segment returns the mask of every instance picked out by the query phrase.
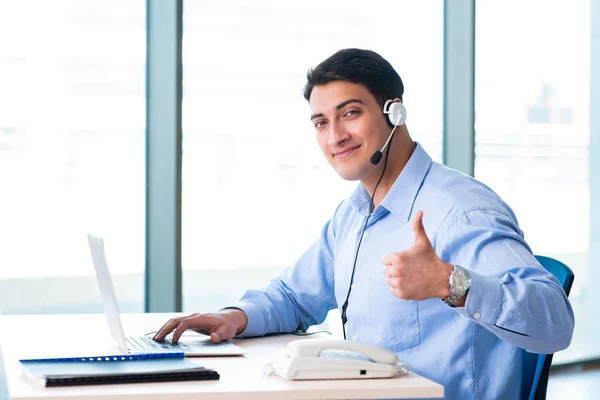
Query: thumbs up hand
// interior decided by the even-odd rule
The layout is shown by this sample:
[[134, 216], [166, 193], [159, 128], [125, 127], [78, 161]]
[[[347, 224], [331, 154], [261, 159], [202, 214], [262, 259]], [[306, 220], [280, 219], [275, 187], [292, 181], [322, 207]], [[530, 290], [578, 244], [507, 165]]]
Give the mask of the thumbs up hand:
[[418, 211], [413, 220], [413, 229], [415, 237], [415, 241], [412, 247], [406, 251], [385, 254], [383, 261], [386, 280], [394, 296], [407, 300], [423, 300], [431, 298], [446, 298], [450, 295], [449, 278], [454, 266], [443, 262], [436, 254], [427, 236], [422, 223], [423, 211]]

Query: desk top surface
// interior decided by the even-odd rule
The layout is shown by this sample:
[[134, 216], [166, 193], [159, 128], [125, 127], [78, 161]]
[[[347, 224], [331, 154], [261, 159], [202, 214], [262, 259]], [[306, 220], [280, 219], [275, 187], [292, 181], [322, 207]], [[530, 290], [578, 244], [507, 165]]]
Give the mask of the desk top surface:
[[[0, 316], [0, 342], [9, 392], [12, 399], [98, 399], [102, 398], [121, 399], [187, 399], [249, 399], [304, 399], [439, 398], [443, 397], [443, 386], [415, 374], [389, 379], [378, 379], [314, 381], [289, 381], [276, 376], [263, 375], [263, 366], [274, 358], [279, 350], [285, 348], [286, 343], [302, 338], [294, 335], [285, 335], [246, 339], [235, 339], [234, 343], [247, 351], [246, 356], [214, 357], [195, 357], [190, 359], [203, 366], [217, 370], [222, 377], [216, 381], [205, 381], [107, 385], [52, 388], [41, 388], [33, 385], [22, 376], [19, 359], [63, 356], [100, 355], [105, 353], [116, 354], [116, 347], [111, 340], [105, 316], [101, 314], [84, 314], [80, 315], [46, 315]], [[122, 314], [126, 335], [139, 336], [156, 330], [169, 318], [176, 314]]]

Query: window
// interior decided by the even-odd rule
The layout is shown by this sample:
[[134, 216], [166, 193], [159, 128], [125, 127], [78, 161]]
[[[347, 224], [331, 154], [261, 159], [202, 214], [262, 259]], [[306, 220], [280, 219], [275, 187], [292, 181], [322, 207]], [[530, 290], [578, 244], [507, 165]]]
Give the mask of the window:
[[357, 182], [343, 182], [326, 162], [317, 145], [308, 106], [302, 95], [307, 70], [341, 48], [356, 47], [375, 50], [391, 62], [405, 82], [405, 102], [408, 112], [407, 125], [413, 138], [422, 143], [435, 160], [441, 160], [442, 72], [442, 2], [422, 4], [417, 2], [377, 1], [365, 8], [364, 3], [343, 1], [268, 2], [260, 1], [207, 2], [188, 0], [184, 5], [183, 61], [184, 65], [183, 136], [183, 276], [184, 309], [188, 311], [213, 311], [236, 302], [247, 289], [263, 286], [279, 271], [293, 263], [315, 240], [325, 222], [332, 217], [337, 205], [352, 192]]
[[116, 1], [23, 0], [2, 2], [0, 6], [0, 37], [11, 40], [0, 40], [0, 185], [3, 194], [0, 198], [0, 313], [84, 312], [101, 311], [99, 297], [85, 233], [89, 231], [104, 237], [118, 297], [123, 311], [139, 311], [143, 310], [144, 224], [145, 33], [145, 4], [144, 0]]
[[476, 59], [476, 178], [490, 185], [514, 210], [534, 253], [555, 257], [573, 268], [576, 277], [570, 297], [576, 313], [576, 324], [573, 342], [569, 349], [556, 355], [555, 362], [562, 362], [588, 356], [594, 347], [584, 341], [586, 315], [585, 310], [590, 226], [589, 155], [589, 64], [590, 44], [589, 1], [556, 2], [536, 1], [520, 2], [513, 0], [506, 2], [477, 2]]

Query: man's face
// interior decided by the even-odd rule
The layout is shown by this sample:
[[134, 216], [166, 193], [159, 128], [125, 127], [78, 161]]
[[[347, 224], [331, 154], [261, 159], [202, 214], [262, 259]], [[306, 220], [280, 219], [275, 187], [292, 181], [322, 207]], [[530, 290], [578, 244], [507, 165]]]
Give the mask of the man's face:
[[382, 147], [390, 131], [381, 108], [375, 99], [363, 85], [342, 81], [336, 81], [327, 84], [314, 87], [310, 96], [311, 120], [315, 128], [319, 145], [327, 160], [342, 178], [348, 180], [359, 180], [363, 181], [376, 171], [375, 167], [370, 163], [371, 156]]

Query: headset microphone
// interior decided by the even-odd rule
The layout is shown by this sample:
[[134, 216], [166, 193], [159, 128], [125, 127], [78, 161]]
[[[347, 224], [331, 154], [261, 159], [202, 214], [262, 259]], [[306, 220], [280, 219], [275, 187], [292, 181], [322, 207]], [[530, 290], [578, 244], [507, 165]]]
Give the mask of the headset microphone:
[[383, 152], [389, 143], [397, 127], [404, 124], [406, 119], [406, 110], [404, 106], [401, 102], [392, 100], [387, 100], [383, 108], [383, 113], [388, 115], [388, 119], [393, 128], [387, 140], [381, 150], [376, 151], [372, 156], [370, 160], [373, 165], [377, 165], [380, 161], [382, 157]]
[[373, 165], [377, 165], [380, 161], [382, 157], [383, 154], [382, 151], [376, 151], [372, 156], [370, 160]]

